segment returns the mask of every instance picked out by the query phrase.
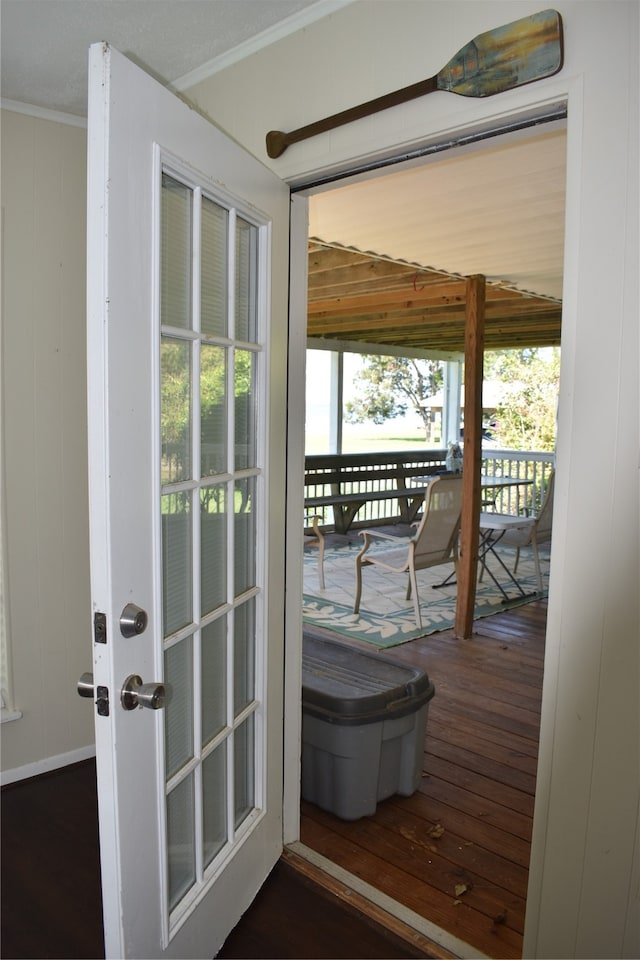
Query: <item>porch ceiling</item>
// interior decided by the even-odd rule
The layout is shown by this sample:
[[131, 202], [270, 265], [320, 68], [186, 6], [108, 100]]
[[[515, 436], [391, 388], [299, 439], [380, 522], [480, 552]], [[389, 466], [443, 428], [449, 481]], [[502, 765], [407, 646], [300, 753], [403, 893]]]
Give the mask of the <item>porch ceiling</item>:
[[[415, 263], [393, 259], [312, 238], [309, 243], [308, 269], [308, 339], [374, 344], [387, 347], [462, 354], [465, 347], [465, 277], [428, 268]], [[502, 284], [487, 281], [485, 315], [485, 350], [560, 345], [562, 304], [560, 300], [519, 291]]]

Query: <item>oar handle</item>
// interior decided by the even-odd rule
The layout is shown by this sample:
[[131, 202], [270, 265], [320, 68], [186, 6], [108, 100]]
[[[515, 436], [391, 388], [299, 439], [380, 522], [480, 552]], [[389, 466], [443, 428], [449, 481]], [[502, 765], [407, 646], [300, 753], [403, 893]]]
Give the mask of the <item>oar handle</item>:
[[266, 137], [267, 154], [271, 158], [276, 158], [282, 155], [289, 145], [304, 140], [346, 124], [435, 91], [437, 87], [437, 74], [435, 76], [335, 114], [297, 129], [289, 133], [270, 131]]

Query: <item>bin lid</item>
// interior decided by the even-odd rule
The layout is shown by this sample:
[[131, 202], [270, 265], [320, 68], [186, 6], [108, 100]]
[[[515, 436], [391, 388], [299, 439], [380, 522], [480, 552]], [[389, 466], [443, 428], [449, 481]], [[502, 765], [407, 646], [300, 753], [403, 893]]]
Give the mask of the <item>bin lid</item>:
[[367, 652], [339, 642], [313, 636], [305, 633], [303, 637], [302, 678], [303, 685], [302, 698], [303, 711], [330, 722], [346, 724], [367, 723], [406, 715], [417, 710], [434, 696], [435, 689], [426, 672], [409, 665], [401, 664], [381, 654]]

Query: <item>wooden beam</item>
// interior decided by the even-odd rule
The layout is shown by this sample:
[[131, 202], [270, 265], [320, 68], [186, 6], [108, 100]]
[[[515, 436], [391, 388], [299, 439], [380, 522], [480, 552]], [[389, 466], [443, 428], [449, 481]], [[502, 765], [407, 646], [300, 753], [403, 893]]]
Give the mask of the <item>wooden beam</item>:
[[461, 525], [461, 543], [457, 574], [458, 587], [454, 633], [458, 639], [469, 639], [472, 635], [476, 589], [479, 536], [479, 518], [481, 498], [480, 471], [482, 432], [482, 402], [485, 302], [486, 281], [483, 275], [468, 277], [466, 305], [465, 359], [464, 449], [463, 456], [463, 503]]
[[[312, 297], [316, 289], [332, 291], [346, 287], [356, 289], [360, 287], [366, 290], [379, 286], [390, 287], [394, 285], [412, 284], [417, 276], [421, 286], [423, 282], [416, 266], [399, 268], [397, 264], [389, 262], [373, 260], [363, 263], [348, 263], [329, 270], [315, 270], [309, 273], [309, 292]], [[427, 281], [432, 280], [433, 274], [430, 270], [427, 276]], [[330, 296], [335, 294], [329, 293], [325, 296]]]
[[[464, 280], [440, 279], [436, 282], [414, 284], [405, 282], [399, 285], [386, 283], [382, 286], [357, 284], [328, 287], [319, 284], [309, 295], [308, 312], [310, 317], [321, 315], [360, 314], [391, 309], [403, 310], [421, 307], [428, 310], [454, 306], [464, 308], [466, 287]], [[526, 294], [502, 287], [491, 287], [486, 292], [486, 301], [496, 316], [518, 316], [532, 313], [557, 312], [561, 304], [547, 298]]]
[[464, 283], [449, 281], [427, 286], [415, 290], [410, 286], [385, 290], [373, 293], [363, 293], [353, 296], [348, 296], [343, 292], [339, 297], [321, 299], [317, 297], [308, 301], [308, 315], [311, 317], [324, 314], [335, 315], [378, 311], [392, 308], [403, 310], [421, 306], [426, 308], [435, 307], [444, 307], [448, 305], [462, 305], [464, 301]]
[[318, 249], [317, 247], [309, 251], [309, 272], [314, 273], [321, 271], [331, 270], [343, 266], [347, 262], [351, 264], [365, 263], [370, 262], [371, 257], [365, 253], [351, 251], [347, 252], [343, 250], [326, 247]]

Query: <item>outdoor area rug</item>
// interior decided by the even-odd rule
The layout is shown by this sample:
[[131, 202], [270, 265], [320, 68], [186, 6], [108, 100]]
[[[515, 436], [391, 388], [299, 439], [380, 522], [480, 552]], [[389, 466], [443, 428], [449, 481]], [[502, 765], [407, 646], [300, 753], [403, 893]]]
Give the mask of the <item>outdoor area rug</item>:
[[[359, 614], [353, 614], [353, 600], [355, 592], [355, 556], [362, 544], [352, 543], [334, 548], [327, 548], [325, 556], [325, 591], [319, 589], [317, 571], [317, 551], [305, 551], [303, 618], [305, 624], [318, 626], [345, 637], [355, 638], [382, 649], [399, 645], [414, 639], [453, 627], [455, 618], [456, 586], [437, 587], [453, 570], [452, 563], [418, 572], [422, 628], [417, 629], [412, 601], [405, 598], [407, 575], [389, 574], [372, 567], [363, 568], [363, 587]], [[477, 586], [474, 619], [481, 619], [532, 600], [546, 595], [537, 593], [535, 570], [530, 550], [524, 549], [521, 555], [518, 571], [518, 579], [528, 596], [522, 599], [513, 586], [505, 582], [506, 576], [495, 563], [490, 566], [513, 600], [506, 601], [486, 573]], [[513, 570], [514, 551], [506, 548], [501, 553], [508, 567]], [[549, 565], [542, 559], [543, 583], [546, 587], [546, 573]]]

